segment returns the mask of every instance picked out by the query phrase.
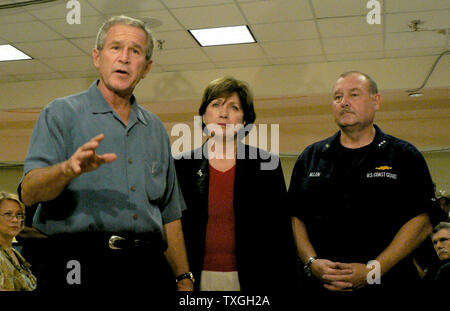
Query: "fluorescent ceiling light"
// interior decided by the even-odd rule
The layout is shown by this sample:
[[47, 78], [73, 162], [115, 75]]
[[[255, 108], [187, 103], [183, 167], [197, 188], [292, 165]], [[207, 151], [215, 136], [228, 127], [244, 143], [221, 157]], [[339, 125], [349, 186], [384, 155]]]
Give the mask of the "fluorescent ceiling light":
[[7, 61], [18, 60], [31, 59], [31, 57], [25, 54], [11, 45], [7, 44], [5, 45], [0, 45], [0, 61]]
[[200, 45], [204, 47], [207, 46], [228, 45], [233, 44], [252, 43], [256, 42], [248, 27], [246, 26], [233, 26], [229, 27], [209, 28], [204, 29], [188, 30], [194, 37]]
[[407, 94], [411, 97], [418, 97], [423, 96], [423, 93], [418, 92], [415, 92]]

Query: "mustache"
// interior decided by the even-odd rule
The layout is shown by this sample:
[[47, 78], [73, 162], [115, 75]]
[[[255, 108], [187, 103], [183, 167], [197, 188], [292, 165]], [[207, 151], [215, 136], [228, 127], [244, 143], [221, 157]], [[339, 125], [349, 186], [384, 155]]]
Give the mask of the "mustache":
[[436, 252], [438, 253], [436, 254], [440, 255], [446, 253], [447, 254], [450, 252], [446, 249], [442, 249]]

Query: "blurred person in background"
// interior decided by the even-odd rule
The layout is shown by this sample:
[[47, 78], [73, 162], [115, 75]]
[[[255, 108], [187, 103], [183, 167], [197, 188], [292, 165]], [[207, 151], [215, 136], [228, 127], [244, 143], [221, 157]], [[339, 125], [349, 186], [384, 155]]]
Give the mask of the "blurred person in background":
[[13, 246], [13, 239], [20, 233], [24, 226], [25, 216], [25, 207], [19, 199], [17, 195], [1, 191], [0, 194], [0, 291], [32, 291], [36, 289], [37, 283], [36, 277], [32, 273], [30, 269], [30, 265]]

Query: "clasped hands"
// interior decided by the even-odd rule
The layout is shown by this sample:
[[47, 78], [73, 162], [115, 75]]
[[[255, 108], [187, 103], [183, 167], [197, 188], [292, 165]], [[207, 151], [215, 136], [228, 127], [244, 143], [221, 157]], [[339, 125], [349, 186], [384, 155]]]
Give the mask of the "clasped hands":
[[335, 262], [325, 259], [316, 259], [311, 266], [312, 274], [324, 283], [325, 288], [332, 291], [350, 291], [364, 287], [367, 283], [367, 275], [370, 270], [368, 270], [365, 264], [357, 263], [345, 263]]
[[95, 170], [105, 163], [111, 163], [117, 159], [117, 155], [114, 153], [107, 153], [100, 155], [96, 154], [96, 150], [99, 146], [101, 142], [104, 138], [104, 134], [99, 134], [83, 145], [76, 150], [76, 151], [67, 161], [63, 162], [63, 171], [65, 175], [73, 178], [78, 176], [85, 172], [89, 172]]

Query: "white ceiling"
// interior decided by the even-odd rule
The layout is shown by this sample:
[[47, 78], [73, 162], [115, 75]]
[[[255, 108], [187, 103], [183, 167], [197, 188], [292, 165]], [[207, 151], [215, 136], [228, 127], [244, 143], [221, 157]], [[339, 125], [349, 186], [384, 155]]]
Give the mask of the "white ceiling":
[[[448, 55], [439, 63], [421, 97], [409, 98], [405, 89], [418, 87], [439, 55], [450, 48], [450, 0], [380, 0], [382, 13], [381, 25], [369, 25], [366, 21], [368, 0], [78, 0], [81, 5], [81, 24], [69, 25], [66, 20], [68, 0], [59, 0], [48, 3], [3, 10], [1, 5], [20, 2], [25, 0], [0, 0], [0, 43], [13, 45], [34, 58], [26, 61], [0, 62], [0, 161], [24, 161], [33, 127], [41, 108], [54, 98], [84, 89], [99, 75], [92, 64], [91, 53], [98, 28], [110, 15], [123, 14], [150, 20], [156, 40], [164, 41], [163, 48], [154, 52], [153, 74], [140, 83], [139, 102], [158, 115], [170, 130], [173, 124], [181, 122], [192, 125], [192, 117], [197, 113], [198, 103], [204, 86], [219, 73], [240, 73], [249, 78], [256, 95], [258, 123], [280, 124], [280, 151], [284, 153], [298, 153], [311, 143], [328, 136], [337, 130], [331, 116], [329, 89], [339, 73], [351, 63], [351, 69], [378, 71], [376, 66], [382, 66], [376, 77], [382, 90], [384, 101], [376, 120], [383, 130], [413, 143], [422, 150], [450, 150], [450, 86], [448, 78]], [[201, 48], [186, 30], [193, 28], [248, 24], [258, 43]], [[416, 33], [408, 27], [412, 20], [423, 20]]]
[[[34, 58], [26, 61], [0, 62], [0, 82], [12, 82], [32, 80], [88, 77], [97, 75], [90, 57], [97, 30], [105, 19], [112, 15], [124, 14], [153, 21], [155, 39], [164, 41], [163, 49], [155, 51], [152, 72], [163, 72], [288, 64], [328, 62], [434, 55], [438, 55], [449, 48], [450, 18], [450, 0], [380, 0], [383, 20], [380, 25], [368, 25], [365, 17], [370, 10], [366, 8], [367, 0], [79, 0], [81, 7], [81, 24], [67, 24], [66, 17], [68, 12], [66, 0], [59, 0], [48, 3], [0, 10], [0, 44], [11, 44]], [[238, 25], [248, 24], [258, 43], [233, 46], [200, 47], [186, 29], [209, 27]], [[407, 26], [415, 19], [422, 19], [421, 31], [415, 33]], [[22, 2], [25, 0], [0, 0], [0, 5]]]

